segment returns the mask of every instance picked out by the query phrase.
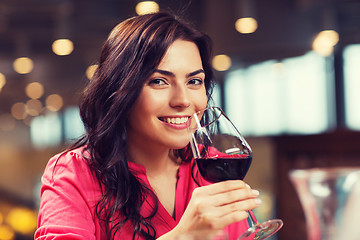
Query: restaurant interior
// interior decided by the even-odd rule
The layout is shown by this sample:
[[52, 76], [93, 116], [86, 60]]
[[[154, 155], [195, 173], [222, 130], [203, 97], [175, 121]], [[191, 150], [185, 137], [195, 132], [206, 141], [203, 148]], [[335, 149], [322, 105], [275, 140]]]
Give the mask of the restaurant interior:
[[360, 166], [360, 94], [360, 0], [158, 0], [154, 1], [120, 0], [0, 0], [0, 240], [32, 239], [36, 228], [41, 186], [40, 179], [49, 158], [63, 150], [83, 134], [84, 129], [79, 116], [77, 105], [82, 90], [93, 74], [102, 44], [113, 27], [125, 18], [150, 11], [169, 10], [184, 17], [212, 38], [214, 47], [212, 63], [216, 80], [212, 104], [222, 107], [251, 145], [253, 152], [253, 161], [245, 181], [260, 192], [263, 203], [254, 213], [260, 221], [278, 217], [284, 221], [284, 227], [269, 240], [303, 240], [307, 238], [305, 215], [297, 193], [289, 177], [290, 170], [298, 169]]

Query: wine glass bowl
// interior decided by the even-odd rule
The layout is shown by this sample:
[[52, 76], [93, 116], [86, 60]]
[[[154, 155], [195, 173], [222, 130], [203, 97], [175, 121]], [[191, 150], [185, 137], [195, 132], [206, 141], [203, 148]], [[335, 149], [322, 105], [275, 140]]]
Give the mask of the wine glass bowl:
[[195, 113], [189, 120], [189, 124], [188, 127], [190, 135], [190, 142], [194, 157], [201, 175], [204, 179], [210, 182], [217, 182], [221, 181], [243, 179], [245, 176], [250, 166], [252, 159], [252, 152], [250, 146], [236, 129], [232, 123], [220, 108], [216, 107], [211, 107], [206, 110]]
[[[219, 107], [209, 107], [192, 115], [188, 121], [188, 130], [190, 138], [190, 144], [195, 161], [201, 176], [205, 180], [212, 183], [229, 180], [243, 180], [250, 167], [252, 160], [252, 151], [249, 145], [231, 121]], [[278, 219], [270, 220], [263, 223], [257, 223], [256, 219], [249, 212], [249, 222], [250, 228], [242, 235], [237, 240], [259, 240], [264, 239], [274, 234], [281, 228], [283, 224], [282, 220]]]

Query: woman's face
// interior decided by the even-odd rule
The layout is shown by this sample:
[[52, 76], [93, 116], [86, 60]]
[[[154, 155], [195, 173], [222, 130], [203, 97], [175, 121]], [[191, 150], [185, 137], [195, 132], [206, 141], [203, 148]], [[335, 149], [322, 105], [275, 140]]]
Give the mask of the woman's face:
[[128, 144], [134, 144], [145, 149], [147, 148], [162, 147], [174, 149], [179, 149], [184, 147], [189, 143], [186, 125], [187, 118], [194, 113], [206, 107], [207, 103], [206, 91], [204, 83], [205, 76], [199, 51], [195, 43], [188, 41], [180, 40], [176, 40], [168, 49], [156, 70], [149, 79], [146, 80], [139, 97], [130, 115], [128, 130]]

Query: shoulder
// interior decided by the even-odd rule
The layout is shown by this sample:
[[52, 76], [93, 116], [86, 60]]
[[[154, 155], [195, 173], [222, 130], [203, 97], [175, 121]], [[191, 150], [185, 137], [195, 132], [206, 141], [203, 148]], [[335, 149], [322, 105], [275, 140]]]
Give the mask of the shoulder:
[[101, 196], [101, 188], [93, 172], [90, 168], [87, 160], [84, 156], [81, 149], [76, 149], [76, 150], [64, 152], [56, 155], [50, 159], [41, 180], [42, 184], [41, 191], [41, 204], [53, 207], [58, 206], [65, 206], [73, 209], [78, 207], [87, 205], [91, 212]]
[[76, 149], [74, 150], [61, 153], [56, 155], [50, 159], [42, 177], [41, 200], [38, 218], [38, 229], [36, 233], [36, 239], [41, 239], [53, 236], [60, 239], [94, 239], [94, 236], [100, 234], [99, 222], [96, 217], [96, 204], [101, 197], [101, 191], [99, 185], [94, 176], [90, 168], [87, 160], [84, 156], [82, 149]]
[[62, 152], [55, 155], [51, 158], [50, 159], [44, 171], [51, 170], [58, 174], [62, 172], [67, 170], [69, 171], [74, 170], [78, 168], [80, 168], [84, 169], [89, 168], [88, 161], [85, 157], [86, 152], [83, 151], [83, 148], [79, 148], [69, 151]]
[[87, 157], [90, 157], [88, 153], [81, 148], [77, 149], [60, 153], [52, 157], [49, 161], [45, 169], [42, 179], [43, 185], [44, 183], [51, 184], [56, 184], [62, 181], [70, 182], [76, 185], [83, 183], [95, 182], [95, 178], [93, 172], [90, 167]]

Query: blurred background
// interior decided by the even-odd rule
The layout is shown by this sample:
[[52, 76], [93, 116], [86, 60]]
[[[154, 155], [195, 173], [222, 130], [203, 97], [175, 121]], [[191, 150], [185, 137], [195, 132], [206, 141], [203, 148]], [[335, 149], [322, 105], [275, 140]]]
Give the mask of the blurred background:
[[200, 29], [210, 35], [214, 43], [213, 65], [216, 75], [217, 84], [214, 90], [214, 104], [221, 106], [248, 140], [254, 151], [253, 163], [245, 180], [253, 187], [260, 190], [263, 205], [255, 211], [260, 221], [276, 217], [284, 219], [285, 226], [273, 239], [306, 239], [304, 216], [293, 188], [288, 179], [288, 171], [295, 168], [334, 166], [360, 166], [360, 160], [360, 94], [360, 0], [159, 0], [155, 1], [113, 0], [0, 0], [0, 240], [32, 239], [35, 230], [39, 201], [40, 177], [49, 158], [70, 144], [84, 132], [78, 113], [78, 97], [93, 73], [102, 43], [115, 25], [130, 16], [160, 9], [171, 10], [184, 16]]

